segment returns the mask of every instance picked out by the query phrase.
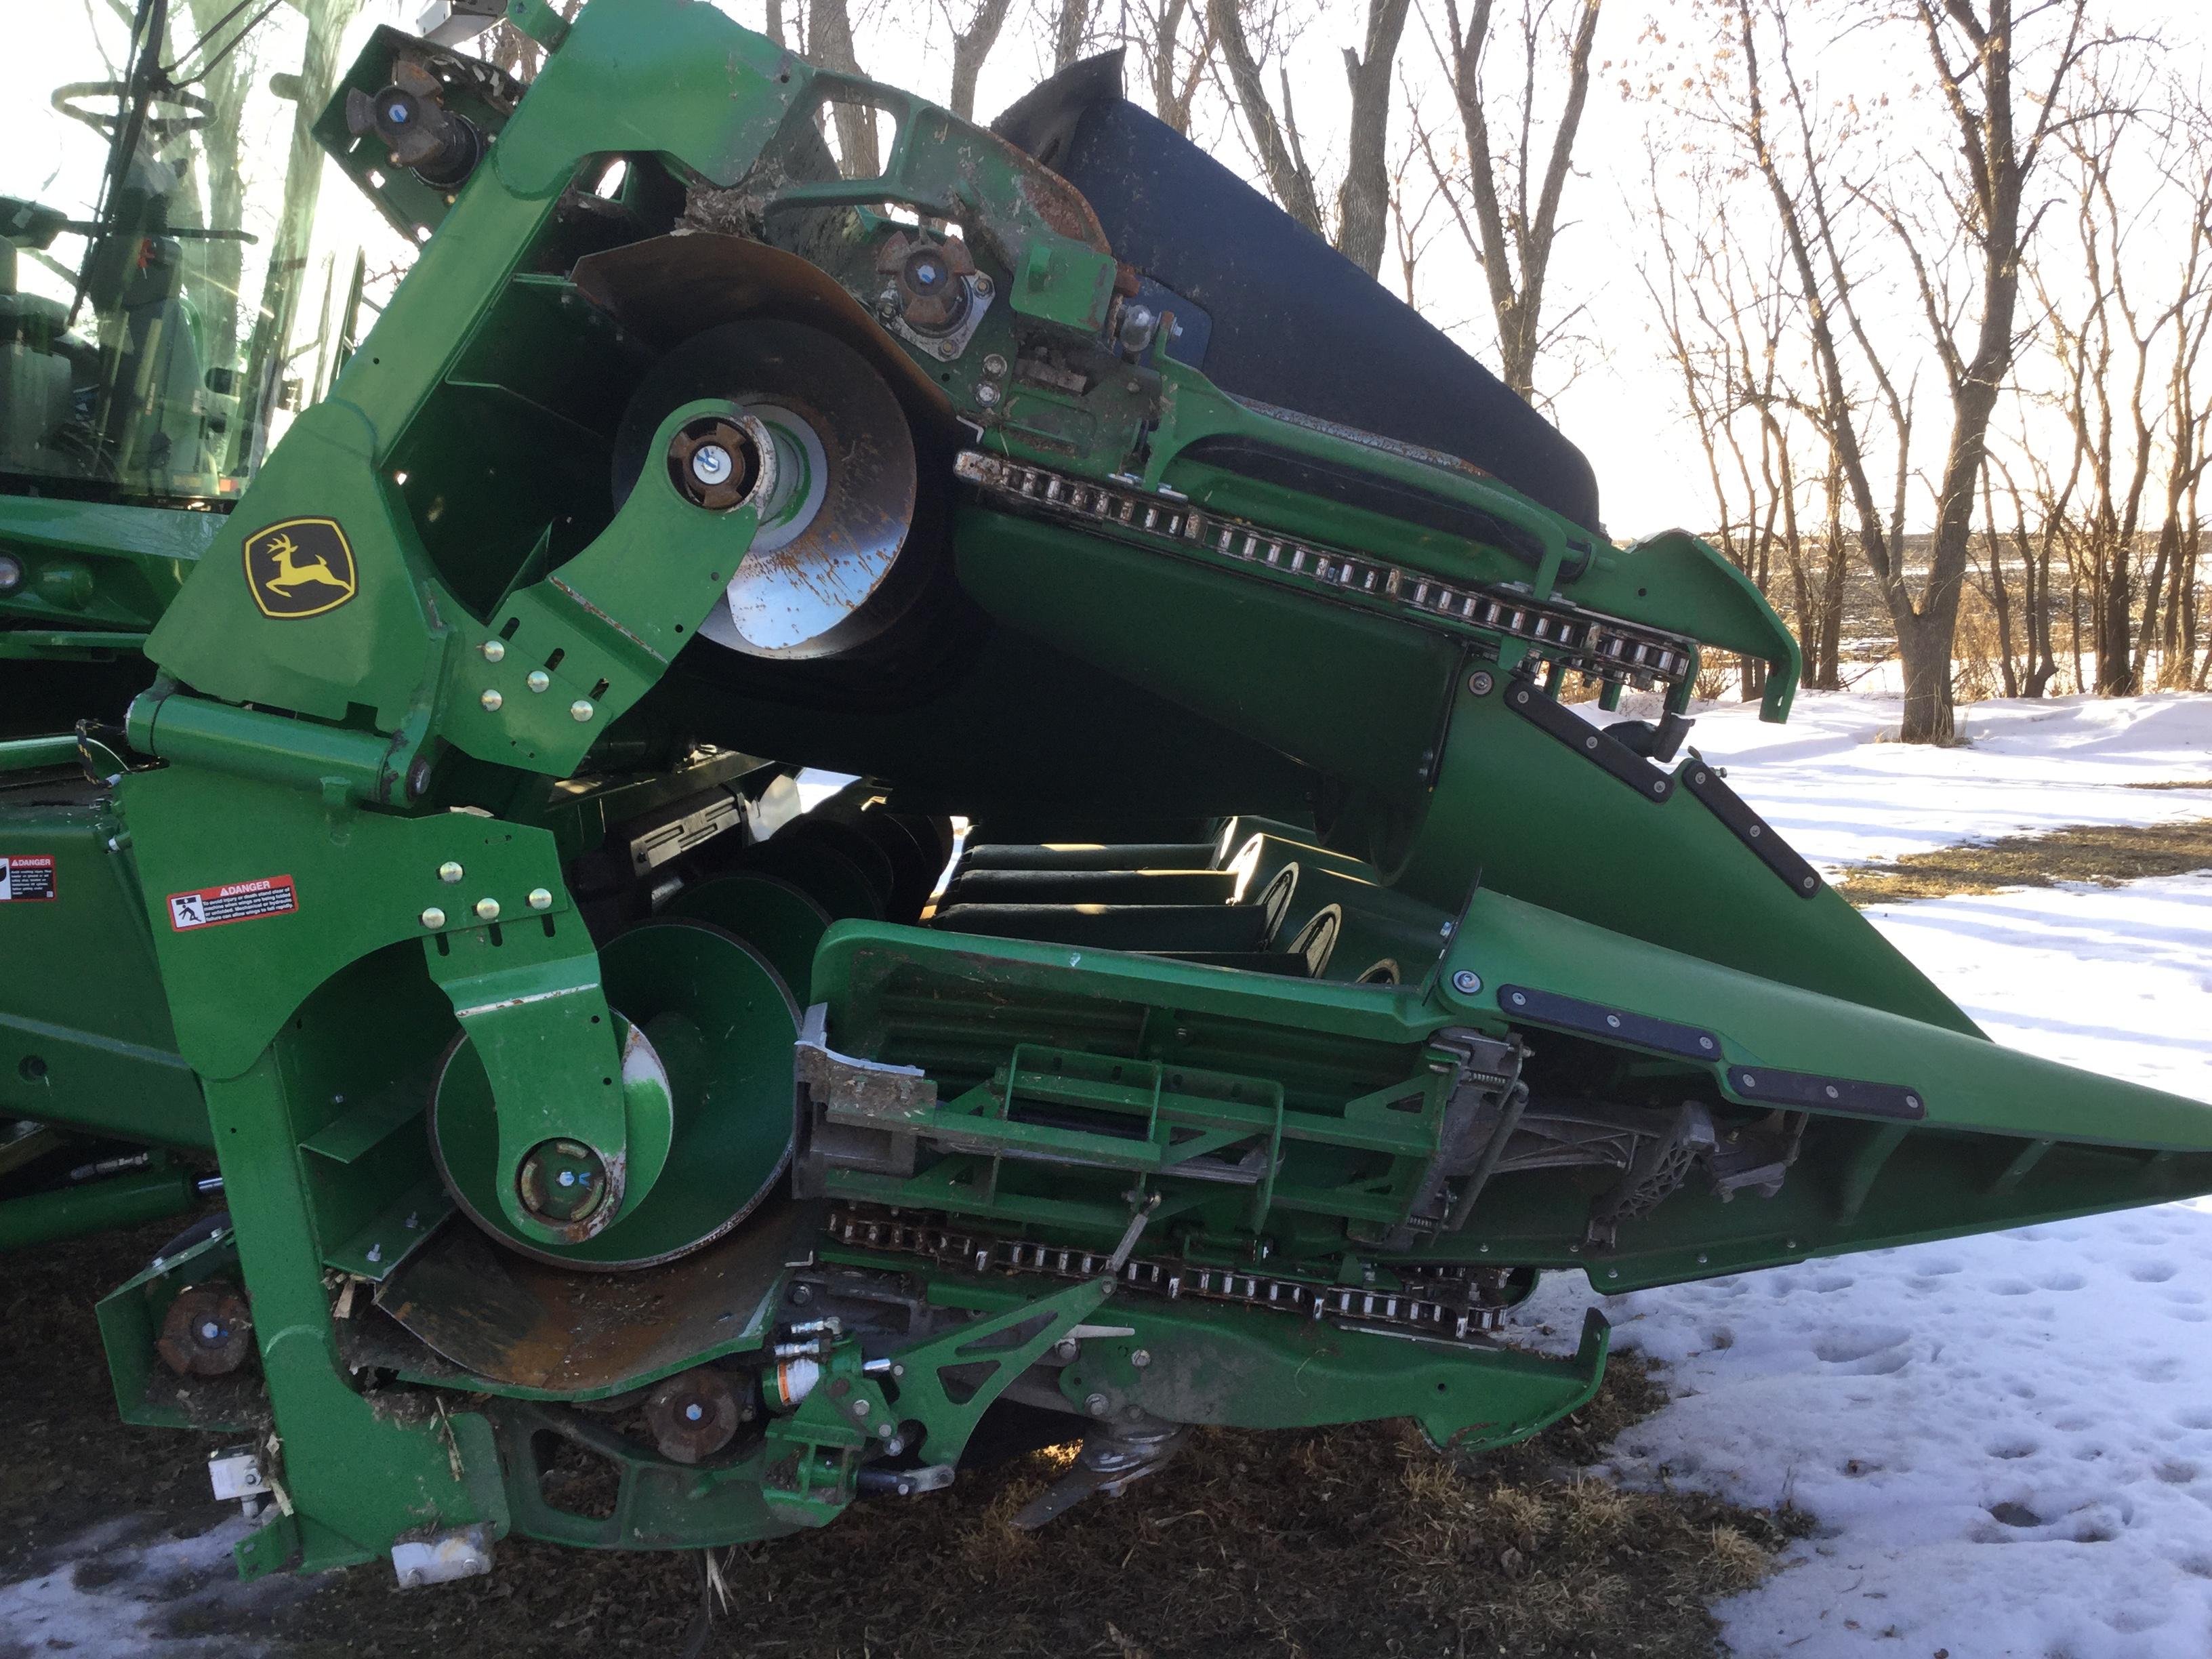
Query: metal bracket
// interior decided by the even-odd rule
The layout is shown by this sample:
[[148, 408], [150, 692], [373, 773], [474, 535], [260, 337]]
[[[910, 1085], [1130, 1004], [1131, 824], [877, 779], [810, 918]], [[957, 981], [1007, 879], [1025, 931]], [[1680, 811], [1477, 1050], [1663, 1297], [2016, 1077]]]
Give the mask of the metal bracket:
[[1506, 707], [1655, 803], [1662, 803], [1673, 791], [1673, 782], [1663, 771], [1538, 688], [1532, 681], [1517, 678], [1505, 694]]
[[1811, 865], [1721, 779], [1717, 771], [1692, 750], [1689, 762], [1675, 774], [1688, 791], [1699, 800], [1776, 875], [1802, 898], [1815, 897], [1824, 884]]

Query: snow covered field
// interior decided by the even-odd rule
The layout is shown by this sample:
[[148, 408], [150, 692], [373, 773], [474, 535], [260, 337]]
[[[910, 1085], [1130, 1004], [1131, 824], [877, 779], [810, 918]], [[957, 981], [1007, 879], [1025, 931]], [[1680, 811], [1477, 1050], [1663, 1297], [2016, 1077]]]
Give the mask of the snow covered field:
[[[1696, 1485], [1756, 1506], [1795, 1501], [1820, 1528], [1765, 1584], [1719, 1607], [1729, 1644], [1744, 1657], [1883, 1655], [1922, 1659], [2204, 1659], [2212, 1653], [2212, 1204], [2178, 1205], [1602, 1299], [1620, 1342], [1665, 1363], [1678, 1399], [1615, 1445], [1613, 1468], [1624, 1480]], [[1704, 711], [1692, 738], [1809, 856], [1826, 867], [2002, 833], [2212, 816], [2212, 790], [2130, 790], [2128, 781], [2212, 781], [2212, 698], [1984, 703], [1966, 711], [1972, 749], [1929, 751], [1872, 741], [1899, 718], [1893, 699], [1809, 696], [1787, 727], [1762, 726], [1735, 706]], [[2105, 888], [2070, 886], [1883, 907], [1868, 915], [1998, 1041], [2212, 1102], [2212, 876], [2194, 874]], [[1552, 1279], [1525, 1316], [1571, 1333], [1593, 1294], [1580, 1279]]]

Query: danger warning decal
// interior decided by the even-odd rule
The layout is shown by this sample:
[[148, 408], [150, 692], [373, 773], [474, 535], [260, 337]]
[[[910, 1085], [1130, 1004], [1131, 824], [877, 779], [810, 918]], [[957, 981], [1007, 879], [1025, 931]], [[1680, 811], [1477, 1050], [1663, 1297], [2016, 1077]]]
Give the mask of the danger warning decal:
[[55, 858], [51, 855], [0, 855], [0, 902], [55, 900], [58, 896]]
[[173, 931], [182, 931], [291, 913], [299, 908], [294, 881], [286, 875], [168, 895], [167, 900]]

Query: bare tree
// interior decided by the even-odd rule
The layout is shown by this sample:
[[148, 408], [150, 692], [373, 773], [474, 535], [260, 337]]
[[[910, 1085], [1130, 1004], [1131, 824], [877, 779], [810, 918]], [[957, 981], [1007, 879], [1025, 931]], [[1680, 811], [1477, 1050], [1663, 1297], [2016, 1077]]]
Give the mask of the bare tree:
[[976, 0], [965, 27], [952, 21], [949, 6], [945, 9], [952, 34], [951, 73], [948, 105], [953, 113], [963, 119], [973, 119], [977, 81], [984, 63], [1002, 32], [1012, 0]]
[[1218, 40], [1238, 106], [1273, 196], [1284, 210], [1317, 235], [1327, 237], [1314, 176], [1301, 151], [1287, 69], [1280, 71], [1284, 111], [1279, 119], [1269, 98], [1261, 73], [1260, 55], [1254, 51], [1243, 14], [1243, 0], [1208, 0], [1207, 15]]
[[1091, 23], [1094, 0], [1059, 0], [1051, 13], [1054, 70], [1066, 69], [1081, 57]]
[[[2039, 86], [2023, 90], [2015, 82], [2017, 41], [2011, 0], [1912, 0], [1908, 14], [1917, 24], [1958, 140], [1964, 177], [1938, 177], [1974, 281], [1972, 325], [1950, 301], [1910, 222], [1891, 205], [1882, 215], [1911, 265], [1950, 403], [1951, 420], [1936, 491], [1936, 520], [1920, 595], [1912, 592], [1899, 514], [1885, 523], [1848, 388], [1840, 319], [1898, 423], [1907, 407], [1869, 340], [1846, 268], [1845, 245], [1837, 226], [1829, 158], [1815, 143], [1810, 101], [1790, 60], [1787, 13], [1767, 0], [1786, 107], [1795, 118], [1799, 185], [1784, 180], [1761, 76], [1759, 31], [1753, 0], [1735, 0], [1746, 101], [1740, 129], [1749, 156], [1767, 184], [1808, 307], [1822, 404], [1856, 514], [1859, 545], [1892, 616], [1905, 674], [1904, 739], [1946, 744], [1954, 736], [1952, 653], [1990, 413], [2013, 366], [2021, 262], [2033, 222], [2022, 222], [2023, 193], [2087, 51], [2085, 0], [2051, 0], [2065, 26]], [[1880, 208], [1888, 200], [1870, 183], [1851, 192]], [[2024, 137], [2017, 127], [2021, 103], [2032, 112]], [[1911, 452], [1900, 447], [1899, 497]]]
[[1287, 68], [1278, 64], [1282, 105], [1279, 117], [1270, 100], [1261, 68], [1264, 53], [1255, 50], [1244, 12], [1247, 0], [1209, 0], [1206, 12], [1219, 43], [1238, 108], [1274, 198], [1290, 214], [1373, 276], [1381, 268], [1391, 198], [1389, 128], [1395, 64], [1411, 0], [1368, 0], [1363, 52], [1348, 46], [1342, 51], [1352, 99], [1346, 133], [1346, 167], [1336, 198], [1334, 234], [1324, 222], [1320, 190], [1303, 152]]
[[[1107, 34], [1135, 49], [1155, 115], [1176, 132], [1188, 136], [1194, 102], [1213, 59], [1217, 41], [1212, 19], [1204, 0], [1124, 0], [1117, 26]], [[1055, 55], [1061, 66], [1074, 59], [1096, 19], [1096, 0], [1060, 0], [1055, 33]]]
[[[1518, 22], [1519, 95], [1508, 150], [1497, 153], [1484, 77], [1492, 55], [1493, 0], [1473, 0], [1463, 27], [1456, 0], [1446, 0], [1446, 38], [1431, 38], [1453, 90], [1463, 135], [1463, 152], [1448, 162], [1431, 143], [1425, 148], [1439, 187], [1451, 204], [1458, 227], [1484, 271], [1498, 339], [1501, 378], [1524, 398], [1533, 398], [1535, 367], [1546, 341], [1542, 313], [1560, 206], [1587, 95], [1601, 0], [1577, 0], [1571, 25], [1559, 32], [1553, 27], [1553, 0], [1522, 0]], [[1540, 68], [1548, 53], [1563, 49], [1567, 83], [1540, 179], [1534, 167]]]

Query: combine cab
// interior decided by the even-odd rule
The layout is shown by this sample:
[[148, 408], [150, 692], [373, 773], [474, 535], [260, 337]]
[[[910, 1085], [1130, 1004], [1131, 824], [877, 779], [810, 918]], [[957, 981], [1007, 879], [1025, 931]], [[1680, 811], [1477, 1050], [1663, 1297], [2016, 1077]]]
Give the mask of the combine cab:
[[459, 48], [471, 5], [428, 38], [342, 28], [349, 4], [233, 14], [192, 59], [162, 0], [143, 0], [120, 80], [58, 91], [49, 193], [0, 202], [0, 961], [5, 1243], [184, 1211], [218, 1183], [228, 1210], [101, 1304], [121, 1415], [252, 1437], [216, 1476], [264, 1517], [238, 1552], [246, 1574], [392, 1559], [406, 1583], [483, 1570], [505, 1533], [604, 1548], [697, 1548], [827, 1524], [855, 1501], [924, 1500], [988, 1445], [1080, 1437], [1082, 1454], [1026, 1522], [1158, 1469], [1194, 1425], [1310, 1425], [1403, 1416], [1447, 1447], [1527, 1437], [1597, 1387], [1607, 1334], [1594, 1313], [1571, 1358], [1517, 1351], [1498, 1328], [1547, 1268], [1615, 1291], [2212, 1188], [2212, 1109], [1990, 1045], [1684, 743], [1702, 652], [1763, 659], [1767, 718], [1788, 713], [1797, 648], [1747, 580], [1686, 533], [1615, 543], [1581, 454], [1443, 337], [1121, 94], [1111, 60], [1068, 70], [985, 130], [890, 88], [819, 70], [702, 5], [596, 0], [568, 27], [537, 0], [509, 9], [547, 53], [528, 91]]

